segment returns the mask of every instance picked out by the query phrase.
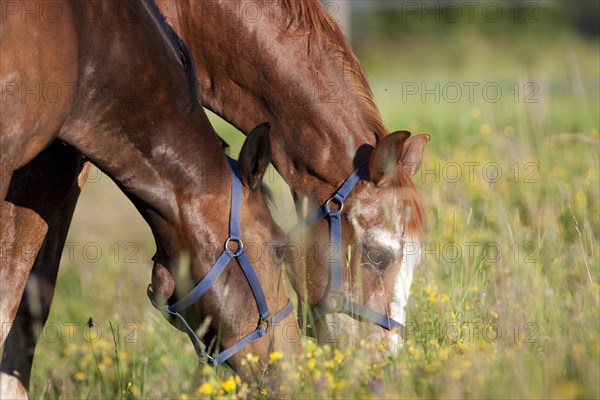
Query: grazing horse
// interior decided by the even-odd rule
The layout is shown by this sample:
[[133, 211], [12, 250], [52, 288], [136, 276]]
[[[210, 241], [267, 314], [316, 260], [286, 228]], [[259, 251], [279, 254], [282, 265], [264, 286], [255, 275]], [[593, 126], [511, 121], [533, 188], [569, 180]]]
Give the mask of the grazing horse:
[[424, 233], [424, 214], [423, 205], [412, 179], [420, 165], [428, 135], [411, 136], [403, 130], [389, 134], [374, 103], [365, 73], [337, 25], [317, 0], [285, 0], [277, 3], [266, 0], [216, 1], [212, 2], [156, 0], [158, 6], [179, 35], [186, 41], [195, 60], [196, 72], [203, 95], [203, 104], [244, 132], [248, 132], [260, 120], [271, 122], [273, 164], [291, 188], [299, 218], [304, 219], [305, 210], [316, 210], [291, 233], [292, 245], [287, 253], [294, 288], [313, 308], [312, 319], [316, 319], [317, 337], [322, 341], [336, 341], [341, 334], [357, 337], [390, 338], [393, 343], [398, 343], [398, 336], [392, 333], [402, 330], [413, 273], [420, 260], [420, 246]]
[[[344, 257], [335, 257], [342, 260], [350, 259], [352, 268], [342, 270], [343, 293], [354, 300], [363, 302], [378, 313], [403, 323], [413, 272], [420, 259], [419, 245], [424, 233], [423, 206], [410, 175], [417, 171], [428, 136], [420, 135], [406, 138], [406, 133], [389, 134], [377, 110], [364, 72], [336, 24], [316, 0], [254, 1], [182, 1], [156, 0], [159, 8], [187, 43], [194, 58], [203, 104], [247, 134], [260, 121], [271, 122], [273, 163], [292, 189], [299, 217], [328, 200], [354, 168], [371, 160], [371, 154], [380, 154], [371, 165], [373, 174], [364, 174], [344, 203], [341, 220]], [[292, 263], [291, 276], [296, 289], [310, 304], [317, 305], [325, 297], [329, 286], [329, 265], [321, 259], [330, 252], [327, 221], [321, 221], [312, 226], [302, 254], [287, 253]], [[48, 281], [48, 290], [52, 292], [60, 251], [61, 230], [56, 227], [50, 224], [44, 245], [33, 266], [33, 272]], [[327, 316], [331, 320], [316, 332], [322, 341], [335, 340], [335, 333], [382, 335], [396, 341], [396, 337], [372, 324], [362, 324], [341, 313]], [[68, 187], [74, 182], [63, 176], [48, 176], [52, 171], [37, 171], [34, 177], [41, 181], [65, 179]], [[32, 318], [25, 300], [18, 312], [23, 319]], [[386, 169], [381, 155], [392, 157], [395, 168]], [[30, 247], [34, 256], [42, 243], [32, 239]], [[10, 253], [1, 262], [11, 265], [16, 256]], [[50, 306], [51, 295], [41, 299], [46, 309]], [[33, 337], [34, 333], [24, 325], [23, 335]], [[389, 173], [386, 179], [376, 176], [383, 170]], [[21, 219], [38, 217], [22, 212]], [[2, 212], [3, 218], [14, 219], [9, 213]], [[305, 197], [310, 203], [302, 206]], [[75, 201], [75, 194], [67, 200]]]
[[[92, 24], [85, 1], [65, 3], [69, 17], [58, 21], [30, 20], [18, 14], [7, 15], [2, 24], [0, 75], [2, 87], [32, 87], [60, 82], [74, 89], [56, 101], [30, 101], [18, 93], [3, 105], [0, 136], [3, 177], [0, 192], [14, 214], [27, 220], [28, 196], [7, 196], [13, 173], [17, 178], [21, 167], [39, 155], [27, 168], [35, 169], [35, 163], [44, 162], [42, 150], [47, 146], [52, 162], [66, 161], [55, 165], [72, 179], [55, 197], [49, 189], [50, 206], [60, 206], [70, 217], [77, 184], [72, 181], [81, 165], [83, 155], [111, 177], [134, 204], [151, 227], [157, 246], [149, 292], [153, 303], [191, 336], [199, 353], [210, 357], [194, 333], [201, 323], [208, 322], [207, 339], [217, 338], [223, 352], [211, 360], [213, 364], [226, 360], [243, 378], [257, 372], [239, 362], [249, 352], [267, 360], [270, 351], [279, 350], [289, 353], [299, 347], [282, 336], [282, 330], [297, 326], [281, 281], [280, 272], [267, 255], [273, 243], [282, 242], [282, 233], [273, 221], [259, 186], [270, 157], [268, 125], [260, 125], [249, 137], [240, 154], [239, 165], [227, 159], [222, 150], [222, 142], [215, 133], [198, 102], [192, 61], [185, 46], [166, 25], [153, 3], [142, 0], [136, 2], [107, 1], [93, 4], [95, 13]], [[6, 346], [3, 354], [2, 395], [12, 398], [27, 395], [28, 377], [20, 373], [21, 364], [31, 363], [30, 356], [17, 347]], [[42, 232], [32, 238], [38, 239], [52, 222], [57, 224], [57, 238], [67, 228], [68, 221], [54, 221], [52, 212], [42, 211], [32, 220]], [[242, 247], [244, 241], [259, 247], [263, 256], [250, 260]], [[14, 223], [7, 230], [19, 239], [28, 228]], [[4, 376], [12, 365], [21, 383]], [[41, 202], [31, 202], [33, 214]], [[261, 287], [269, 287], [269, 297], [265, 296]], [[64, 141], [50, 144], [54, 138]]]

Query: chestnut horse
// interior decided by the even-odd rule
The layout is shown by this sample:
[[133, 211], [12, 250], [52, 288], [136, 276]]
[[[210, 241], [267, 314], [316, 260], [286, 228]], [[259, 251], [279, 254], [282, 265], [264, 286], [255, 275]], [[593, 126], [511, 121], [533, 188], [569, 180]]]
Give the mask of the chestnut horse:
[[[272, 129], [274, 164], [291, 187], [300, 218], [304, 215], [303, 198], [309, 199], [309, 209], [325, 202], [357, 165], [373, 160], [371, 174], [364, 174], [344, 203], [341, 218], [343, 246], [341, 260], [347, 260], [350, 247], [351, 268], [343, 269], [343, 292], [349, 297], [401, 323], [405, 321], [408, 296], [414, 270], [420, 260], [419, 246], [424, 232], [423, 206], [410, 176], [418, 170], [428, 135], [421, 135], [406, 138], [406, 133], [389, 134], [374, 103], [365, 74], [336, 24], [316, 0], [256, 1], [181, 1], [157, 0], [158, 6], [188, 44], [193, 55], [204, 105], [247, 134], [260, 121], [270, 121]], [[317, 305], [325, 297], [329, 281], [329, 265], [317, 256], [328, 255], [329, 243], [327, 222], [323, 221], [312, 227], [305, 246], [313, 252], [296, 257], [290, 250], [292, 280], [297, 290], [310, 304]], [[344, 314], [329, 315], [325, 328], [317, 332], [321, 340], [335, 340], [332, 334], [344, 332], [355, 335], [379, 335], [396, 340], [396, 336], [373, 324], [360, 323]], [[53, 288], [53, 275], [47, 271], [57, 269], [61, 246], [52, 247], [55, 252], [45, 250], [49, 243], [60, 242], [61, 231], [50, 226], [42, 251], [34, 263], [33, 271], [49, 281], [48, 288]], [[387, 179], [377, 176], [382, 170], [385, 154], [392, 158]], [[28, 319], [29, 309], [24, 302], [18, 313]], [[31, 240], [34, 257], [42, 241]], [[405, 251], [412, 240], [418, 244]], [[48, 299], [42, 298], [43, 304], [49, 308]]]
[[[210, 320], [206, 340], [217, 339], [223, 352], [211, 359], [213, 365], [226, 360], [241, 376], [247, 377], [256, 372], [239, 362], [244, 354], [251, 352], [266, 360], [270, 352], [276, 349], [289, 353], [299, 347], [282, 336], [282, 330], [297, 327], [276, 265], [266, 256], [250, 260], [244, 250], [243, 241], [259, 246], [263, 255], [268, 253], [272, 244], [282, 242], [282, 233], [273, 221], [259, 187], [270, 156], [268, 125], [261, 125], [249, 137], [240, 154], [239, 165], [227, 159], [222, 150], [222, 142], [215, 133], [198, 102], [192, 61], [185, 46], [166, 25], [154, 4], [142, 0], [125, 2], [107, 1], [94, 4], [96, 14], [92, 24], [84, 2], [64, 3], [70, 18], [50, 21], [21, 18], [21, 14], [7, 15], [2, 24], [0, 77], [3, 87], [32, 87], [50, 82], [68, 82], [74, 89], [71, 95], [50, 101], [31, 101], [17, 93], [3, 105], [0, 136], [3, 179], [0, 188], [10, 223], [2, 227], [4, 241], [28, 237], [35, 241], [44, 236], [44, 229], [55, 230], [54, 240], [66, 232], [78, 190], [74, 180], [82, 164], [81, 153], [112, 178], [135, 205], [151, 227], [157, 247], [149, 292], [154, 303], [190, 334], [199, 353], [210, 358], [194, 332], [205, 318]], [[12, 398], [26, 395], [29, 368], [22, 373], [21, 365], [31, 363], [31, 355], [21, 349], [18, 329], [12, 329], [3, 354], [2, 395]], [[59, 171], [66, 175], [68, 184], [56, 187], [40, 186], [36, 190], [48, 189], [48, 205], [32, 199], [23, 183], [34, 183]], [[26, 281], [28, 256], [19, 263], [19, 281]], [[2, 298], [12, 292], [11, 281], [2, 281]], [[57, 243], [46, 243], [44, 252], [55, 252]], [[44, 170], [49, 165], [57, 168], [48, 175]], [[61, 140], [43, 152], [55, 137]], [[15, 375], [21, 383], [7, 377], [5, 373]], [[271, 288], [266, 298], [261, 286]], [[3, 313], [1, 322], [10, 321]], [[225, 285], [236, 289], [227, 291]]]

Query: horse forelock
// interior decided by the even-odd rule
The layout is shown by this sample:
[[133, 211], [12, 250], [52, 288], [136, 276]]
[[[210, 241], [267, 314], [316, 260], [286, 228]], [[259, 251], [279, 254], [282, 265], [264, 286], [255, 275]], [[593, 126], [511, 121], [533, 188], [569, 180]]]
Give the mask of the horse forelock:
[[344, 81], [352, 87], [355, 91], [360, 108], [365, 119], [368, 123], [371, 130], [381, 138], [389, 133], [374, 102], [372, 92], [365, 72], [352, 50], [347, 40], [339, 27], [318, 0], [284, 0], [283, 3], [288, 14], [288, 20], [285, 30], [290, 31], [307, 33], [309, 42], [308, 51], [325, 41], [330, 45], [320, 47], [332, 49], [334, 59], [342, 70]]
[[411, 236], [420, 240], [424, 239], [425, 231], [425, 212], [422, 198], [415, 184], [410, 176], [403, 171], [400, 171], [391, 184], [392, 188], [402, 193], [404, 204], [410, 207], [410, 216], [407, 221], [407, 233]]

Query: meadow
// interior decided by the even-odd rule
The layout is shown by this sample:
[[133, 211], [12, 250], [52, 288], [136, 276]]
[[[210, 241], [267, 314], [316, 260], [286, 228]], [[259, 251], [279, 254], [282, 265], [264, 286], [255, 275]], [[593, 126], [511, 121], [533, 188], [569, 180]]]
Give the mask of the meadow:
[[[226, 366], [213, 369], [199, 365], [187, 336], [171, 327], [149, 303], [145, 291], [150, 278], [154, 245], [148, 227], [110, 179], [93, 169], [81, 197], [64, 252], [54, 305], [36, 352], [31, 389], [32, 398], [241, 398], [245, 397], [332, 398], [600, 398], [600, 79], [600, 45], [598, 36], [582, 33], [561, 20], [555, 10], [537, 9], [530, 24], [511, 18], [495, 23], [488, 21], [448, 23], [410, 19], [405, 25], [389, 16], [357, 13], [353, 44], [372, 82], [374, 95], [387, 127], [432, 135], [416, 182], [426, 203], [427, 233], [422, 262], [414, 275], [407, 320], [407, 342], [395, 353], [380, 344], [364, 341], [340, 349], [304, 338], [305, 352], [292, 360], [271, 353], [286, 377], [279, 388], [242, 383]], [[275, 192], [277, 208], [272, 211], [284, 229], [294, 224], [293, 207], [287, 188], [271, 169], [265, 179]], [[238, 153], [244, 136], [213, 115], [216, 130], [232, 144], [231, 155]]]

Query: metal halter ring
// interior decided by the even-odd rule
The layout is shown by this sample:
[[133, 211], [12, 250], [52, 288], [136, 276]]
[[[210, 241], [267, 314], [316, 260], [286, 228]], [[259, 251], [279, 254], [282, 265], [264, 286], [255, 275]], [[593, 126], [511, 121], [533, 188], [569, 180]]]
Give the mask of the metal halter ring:
[[335, 199], [335, 197], [330, 197], [325, 203], [326, 208], [328, 212], [332, 212], [332, 210], [330, 206], [330, 204], [334, 204], [338, 207], [337, 211], [333, 211], [336, 212], [342, 212], [342, 211], [344, 207], [344, 202], [339, 200]]
[[[235, 238], [229, 237], [226, 241], [224, 245], [225, 250], [228, 250], [234, 253], [234, 256], [239, 256], [242, 252], [244, 248], [243, 241], [239, 238]], [[237, 244], [237, 248], [235, 248], [235, 250], [229, 248], [229, 243], [231, 242], [236, 242]]]
[[260, 316], [258, 326], [263, 328], [264, 333], [268, 332], [271, 326], [272, 319], [272, 315], [269, 315], [266, 319], [261, 317]]

